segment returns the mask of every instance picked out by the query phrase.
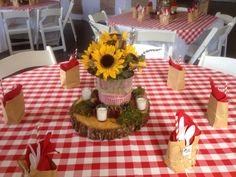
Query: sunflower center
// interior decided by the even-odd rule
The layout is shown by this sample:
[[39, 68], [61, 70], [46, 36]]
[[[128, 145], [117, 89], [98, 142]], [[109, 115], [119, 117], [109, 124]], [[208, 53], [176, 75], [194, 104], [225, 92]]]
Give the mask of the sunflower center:
[[113, 65], [115, 60], [114, 61], [114, 57], [108, 54], [104, 55], [101, 59], [101, 61], [100, 61], [102, 66], [105, 68], [109, 68]]

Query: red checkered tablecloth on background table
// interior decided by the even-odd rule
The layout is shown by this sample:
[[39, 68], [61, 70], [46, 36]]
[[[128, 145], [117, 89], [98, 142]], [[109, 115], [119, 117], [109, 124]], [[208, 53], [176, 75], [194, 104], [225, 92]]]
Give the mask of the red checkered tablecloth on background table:
[[171, 19], [169, 24], [165, 26], [161, 25], [160, 26], [159, 20], [151, 18], [148, 15], [145, 20], [141, 22], [136, 19], [132, 17], [132, 13], [125, 13], [118, 15], [109, 17], [109, 25], [113, 26], [118, 25], [131, 26], [129, 27], [148, 29], [156, 29], [167, 30], [176, 31], [177, 35], [181, 37], [187, 44], [191, 44], [203, 31], [209, 28], [213, 22], [217, 19], [215, 16], [204, 14], [202, 14], [192, 22], [191, 23], [187, 21], [187, 13], [181, 12], [183, 13], [178, 13], [172, 16], [172, 19]]
[[50, 0], [46, 1], [46, 0], [44, 1], [40, 1], [39, 3], [31, 5], [21, 5], [18, 7], [14, 7], [13, 5], [5, 6], [0, 7], [0, 11], [4, 11], [3, 12], [7, 10], [29, 10], [41, 8], [45, 7], [43, 8], [49, 7], [53, 5], [59, 4], [59, 2], [54, 0]]
[[[58, 177], [103, 176], [157, 176], [161, 175], [166, 176], [174, 176], [174, 172], [167, 167], [163, 161], [167, 148], [168, 140], [171, 132], [174, 130], [175, 114], [178, 109], [184, 109], [192, 118], [202, 131], [200, 139], [196, 166], [191, 170], [187, 170], [187, 175], [192, 177], [207, 176], [236, 176], [236, 81], [235, 77], [216, 72], [196, 66], [186, 66], [186, 88], [182, 91], [174, 91], [167, 87], [166, 83], [168, 68], [168, 62], [160, 59], [147, 59], [147, 68], [145, 68], [142, 73], [135, 74], [134, 82], [134, 86], [140, 85], [145, 87], [151, 105], [149, 119], [146, 125], [140, 131], [135, 132], [124, 138], [107, 141], [95, 141], [79, 136], [71, 126], [69, 111], [72, 104], [77, 98], [81, 96], [81, 89], [85, 87], [94, 88], [94, 77], [89, 74], [81, 67], [81, 84], [80, 88], [70, 89], [63, 89], [60, 84], [59, 73], [59, 65], [43, 67], [26, 72], [7, 79], [3, 80], [3, 87], [7, 88], [14, 84], [23, 84], [26, 111], [25, 118], [17, 125], [6, 125], [0, 122], [0, 176], [5, 177], [20, 176], [21, 171], [16, 162], [19, 157], [24, 154], [27, 144], [35, 141], [37, 137], [42, 138], [49, 132], [53, 133], [51, 141], [56, 144], [56, 149], [61, 153], [53, 155], [53, 159], [58, 166]], [[208, 125], [207, 119], [205, 115], [210, 91], [211, 91], [208, 77], [212, 77], [216, 83], [223, 86], [226, 81], [228, 82], [229, 111], [228, 128], [224, 129], [215, 129]], [[0, 112], [0, 119], [2, 119], [2, 112]], [[178, 176], [186, 176], [186, 174], [181, 174]]]

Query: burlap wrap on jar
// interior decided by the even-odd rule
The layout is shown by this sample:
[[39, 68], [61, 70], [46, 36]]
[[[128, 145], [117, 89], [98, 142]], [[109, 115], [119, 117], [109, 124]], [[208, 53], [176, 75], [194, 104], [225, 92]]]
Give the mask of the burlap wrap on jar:
[[132, 86], [133, 81], [133, 77], [131, 77], [127, 79], [109, 80], [105, 80], [98, 78], [96, 78], [96, 83], [98, 91], [99, 99], [101, 102], [107, 105], [120, 105], [129, 102], [131, 98]]

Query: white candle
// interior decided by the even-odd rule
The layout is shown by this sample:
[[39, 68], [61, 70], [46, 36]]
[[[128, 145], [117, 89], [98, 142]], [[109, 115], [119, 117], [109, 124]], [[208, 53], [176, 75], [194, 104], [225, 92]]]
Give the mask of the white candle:
[[92, 92], [91, 89], [87, 88], [84, 88], [82, 91], [82, 99], [85, 100], [89, 100], [91, 97]]
[[147, 102], [146, 98], [142, 97], [138, 97], [136, 100], [138, 109], [141, 110], [145, 110], [146, 108], [146, 102]]
[[97, 110], [97, 119], [100, 121], [105, 121], [107, 118], [107, 108], [105, 107], [98, 107]]

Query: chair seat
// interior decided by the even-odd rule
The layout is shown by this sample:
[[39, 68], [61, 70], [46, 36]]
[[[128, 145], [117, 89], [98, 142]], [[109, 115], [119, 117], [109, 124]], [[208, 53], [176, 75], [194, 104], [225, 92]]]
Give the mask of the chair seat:
[[8, 30], [17, 29], [25, 29], [23, 28], [27, 29], [27, 24], [16, 24], [12, 23], [14, 24], [9, 24], [8, 26]]
[[27, 28], [22, 28], [12, 29], [8, 30], [9, 34], [19, 34], [28, 32], [28, 28], [26, 27]]
[[43, 26], [40, 30], [41, 31], [42, 29], [45, 33], [46, 32], [59, 31], [60, 30], [60, 26]]

